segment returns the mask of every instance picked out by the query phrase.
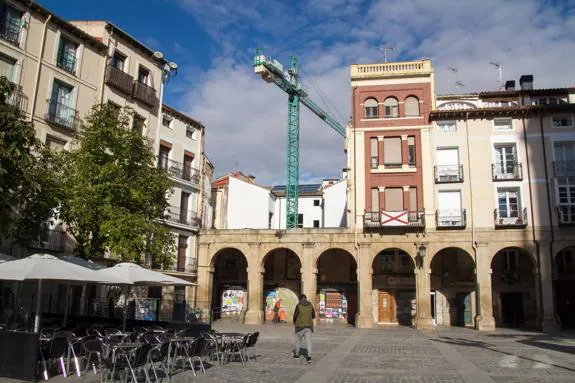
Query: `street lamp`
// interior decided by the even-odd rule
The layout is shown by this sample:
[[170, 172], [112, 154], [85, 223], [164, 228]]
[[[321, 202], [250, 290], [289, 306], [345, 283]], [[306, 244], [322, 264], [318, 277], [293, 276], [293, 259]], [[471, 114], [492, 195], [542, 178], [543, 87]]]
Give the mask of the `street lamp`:
[[424, 264], [424, 260], [426, 256], [427, 252], [427, 249], [425, 244], [421, 243], [418, 247], [418, 253], [416, 258], [417, 262], [419, 268], [423, 268]]

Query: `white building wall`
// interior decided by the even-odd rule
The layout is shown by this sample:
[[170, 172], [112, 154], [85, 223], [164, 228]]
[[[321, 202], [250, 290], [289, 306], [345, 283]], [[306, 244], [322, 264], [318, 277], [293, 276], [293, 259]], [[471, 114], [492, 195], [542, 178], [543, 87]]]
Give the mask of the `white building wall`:
[[347, 227], [347, 180], [344, 179], [333, 185], [325, 189], [324, 190], [324, 218], [323, 227], [329, 228], [334, 227]]
[[[319, 220], [319, 227], [323, 227], [322, 204], [323, 206], [322, 196], [318, 195], [319, 196], [300, 196], [298, 202], [298, 213], [304, 215], [303, 228], [314, 228], [313, 224], [314, 220]], [[282, 196], [277, 198], [274, 209], [273, 229], [286, 229], [286, 198]], [[314, 206], [314, 200], [319, 201], [319, 206]]]
[[257, 228], [268, 228], [269, 212], [270, 214], [269, 203], [269, 190], [253, 184], [231, 177], [229, 179], [228, 199], [227, 204], [228, 208], [227, 215], [227, 229]]

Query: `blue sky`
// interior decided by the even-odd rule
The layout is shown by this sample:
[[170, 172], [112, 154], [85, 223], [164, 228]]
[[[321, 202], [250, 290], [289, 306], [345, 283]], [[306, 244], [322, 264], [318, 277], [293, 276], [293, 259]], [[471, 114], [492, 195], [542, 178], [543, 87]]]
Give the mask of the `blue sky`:
[[[315, 0], [311, 1], [257, 0], [140, 0], [136, 2], [117, 0], [82, 1], [74, 0], [40, 0], [41, 4], [66, 20], [103, 19], [111, 21], [179, 65], [181, 72], [167, 85], [165, 101], [203, 122], [206, 127], [207, 154], [215, 165], [217, 175], [236, 169], [256, 175], [256, 181], [265, 184], [285, 183], [285, 141], [287, 118], [287, 96], [274, 86], [265, 83], [253, 73], [251, 65], [255, 48], [287, 65], [291, 53], [298, 56], [303, 73], [302, 81], [315, 101], [332, 113], [342, 123], [346, 122], [350, 112], [349, 64], [383, 62], [380, 46], [395, 46], [390, 60], [430, 58], [436, 71], [436, 93], [467, 92], [497, 88], [497, 74], [489, 62], [499, 62], [503, 68], [503, 80], [518, 79], [521, 74], [534, 74], [536, 87], [575, 86], [575, 0]], [[337, 176], [346, 165], [342, 138], [302, 106], [301, 120], [300, 171], [303, 182], [315, 182], [324, 177]], [[461, 81], [465, 86], [455, 90], [455, 81]], [[458, 68], [456, 75], [448, 67]]]

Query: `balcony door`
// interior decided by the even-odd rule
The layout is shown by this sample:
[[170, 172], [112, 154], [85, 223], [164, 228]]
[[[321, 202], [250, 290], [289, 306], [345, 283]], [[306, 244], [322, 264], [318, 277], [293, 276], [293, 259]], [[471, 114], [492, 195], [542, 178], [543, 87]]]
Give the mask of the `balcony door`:
[[49, 114], [60, 123], [67, 125], [70, 123], [74, 116], [75, 110], [74, 112], [73, 105], [74, 102], [73, 97], [73, 87], [56, 80], [54, 80], [51, 97], [49, 105]]
[[459, 157], [458, 148], [443, 148], [437, 149], [436, 156], [436, 161], [439, 179], [443, 181], [447, 181], [451, 177], [458, 175], [459, 161]]
[[520, 200], [519, 190], [514, 188], [512, 189], [498, 189], [498, 218], [518, 218], [520, 209], [521, 209]]
[[573, 168], [575, 164], [575, 142], [557, 142], [554, 146], [554, 152], [555, 168], [556, 176], [562, 176], [574, 174]]
[[188, 155], [184, 155], [183, 168], [183, 178], [187, 181], [191, 181], [192, 175], [192, 165], [194, 158]]
[[496, 165], [496, 169], [497, 173], [502, 174], [515, 174], [515, 168], [518, 162], [517, 157], [517, 152], [515, 144], [499, 144], [495, 146]]
[[461, 224], [462, 216], [462, 211], [461, 192], [457, 190], [458, 191], [440, 191], [438, 194], [438, 224], [441, 226], [451, 226]]
[[180, 222], [183, 223], [187, 223], [190, 194], [185, 192], [181, 192], [180, 213]]

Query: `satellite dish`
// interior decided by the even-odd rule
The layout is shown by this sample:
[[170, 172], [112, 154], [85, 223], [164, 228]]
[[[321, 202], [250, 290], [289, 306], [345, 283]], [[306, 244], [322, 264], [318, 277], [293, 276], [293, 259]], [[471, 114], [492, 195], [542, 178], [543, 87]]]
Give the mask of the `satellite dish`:
[[169, 62], [168, 65], [169, 66], [171, 70], [176, 70], [178, 69], [178, 65], [177, 64], [173, 62]]
[[159, 51], [155, 51], [153, 54], [153, 56], [157, 59], [163, 59], [164, 55]]

